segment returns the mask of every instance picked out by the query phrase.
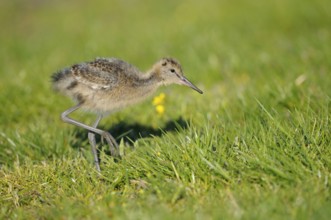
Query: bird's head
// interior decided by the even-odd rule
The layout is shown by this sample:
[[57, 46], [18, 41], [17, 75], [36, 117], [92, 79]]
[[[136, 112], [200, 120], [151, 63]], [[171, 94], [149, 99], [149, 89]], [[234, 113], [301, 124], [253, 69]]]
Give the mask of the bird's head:
[[162, 58], [161, 60], [157, 62], [154, 66], [154, 68], [158, 74], [161, 80], [164, 85], [171, 84], [178, 84], [187, 86], [195, 90], [201, 94], [203, 93], [202, 91], [193, 84], [184, 76], [182, 68], [178, 61], [172, 58]]

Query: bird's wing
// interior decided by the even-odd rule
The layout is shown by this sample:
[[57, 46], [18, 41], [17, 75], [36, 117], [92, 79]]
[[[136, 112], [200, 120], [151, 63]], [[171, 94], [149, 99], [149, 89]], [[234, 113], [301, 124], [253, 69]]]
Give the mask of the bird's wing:
[[103, 90], [112, 89], [117, 84], [120, 79], [120, 75], [128, 73], [139, 72], [137, 68], [124, 61], [114, 58], [97, 58], [93, 61], [87, 62], [79, 64], [72, 66], [72, 71], [73, 75], [77, 81], [90, 87], [97, 90], [100, 89], [105, 89]]

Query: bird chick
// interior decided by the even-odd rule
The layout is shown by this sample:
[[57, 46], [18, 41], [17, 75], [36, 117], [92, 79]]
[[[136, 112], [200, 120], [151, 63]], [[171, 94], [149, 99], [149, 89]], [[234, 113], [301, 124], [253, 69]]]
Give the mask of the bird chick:
[[[95, 134], [98, 134], [105, 138], [110, 148], [111, 154], [116, 157], [120, 157], [118, 147], [118, 145], [112, 135], [107, 132], [96, 128], [100, 121], [105, 115], [141, 101], [154, 93], [158, 87], [163, 85], [178, 84], [187, 86], [202, 94], [203, 92], [193, 84], [184, 76], [182, 68], [178, 61], [172, 58], [163, 58], [152, 66], [151, 70], [143, 73], [132, 65], [122, 60], [115, 58], [97, 58], [95, 60], [74, 65], [59, 71], [52, 75], [52, 81], [54, 89], [67, 96], [77, 101], [77, 105], [63, 112], [61, 115], [62, 120], [69, 123], [85, 129], [89, 131], [88, 136], [91, 146], [97, 170], [100, 171], [99, 160], [97, 154], [96, 147]], [[96, 113], [98, 115], [97, 119], [92, 126], [86, 125], [67, 116], [80, 108]]]

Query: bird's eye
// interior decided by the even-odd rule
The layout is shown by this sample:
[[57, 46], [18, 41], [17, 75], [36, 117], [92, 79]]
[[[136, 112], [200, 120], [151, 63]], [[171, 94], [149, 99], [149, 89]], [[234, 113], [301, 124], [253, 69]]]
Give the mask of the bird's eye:
[[171, 72], [174, 73], [175, 73], [175, 70], [174, 69], [170, 69]]

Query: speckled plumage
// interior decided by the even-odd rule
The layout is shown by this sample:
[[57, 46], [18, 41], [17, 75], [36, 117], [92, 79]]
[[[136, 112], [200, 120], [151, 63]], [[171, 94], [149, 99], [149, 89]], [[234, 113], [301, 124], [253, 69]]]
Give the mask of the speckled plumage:
[[[154, 92], [160, 85], [176, 84], [180, 84], [188, 86], [201, 93], [203, 92], [195, 86], [184, 77], [181, 65], [174, 58], [164, 58], [154, 64], [150, 71], [143, 73], [138, 69], [132, 65], [122, 60], [115, 58], [96, 58], [95, 60], [74, 65], [59, 71], [52, 75], [52, 81], [54, 89], [65, 95], [70, 97], [79, 103], [75, 106], [62, 113], [61, 117], [65, 122], [70, 123], [89, 130], [89, 138], [97, 167], [100, 172], [95, 145], [95, 134], [102, 135], [107, 141], [109, 145], [118, 148], [117, 144], [113, 137], [107, 132], [100, 130], [96, 128], [101, 118], [106, 114], [136, 103], [143, 100]], [[98, 118], [93, 126], [89, 126], [76, 121], [67, 116], [79, 108], [83, 108], [98, 114]], [[117, 154], [114, 149], [110, 149], [113, 154]]]
[[52, 76], [54, 88], [64, 94], [84, 104], [82, 107], [90, 111], [101, 113], [105, 113], [115, 111], [128, 105], [137, 103], [150, 95], [162, 84], [167, 84], [167, 81], [160, 77], [159, 69], [164, 66], [161, 64], [168, 64], [179, 70], [178, 71], [182, 76], [182, 68], [178, 62], [171, 58], [166, 58], [162, 59], [163, 62], [150, 71], [144, 74], [131, 64], [116, 58], [98, 58], [93, 61], [76, 64], [69, 68], [66, 68], [56, 73]]

